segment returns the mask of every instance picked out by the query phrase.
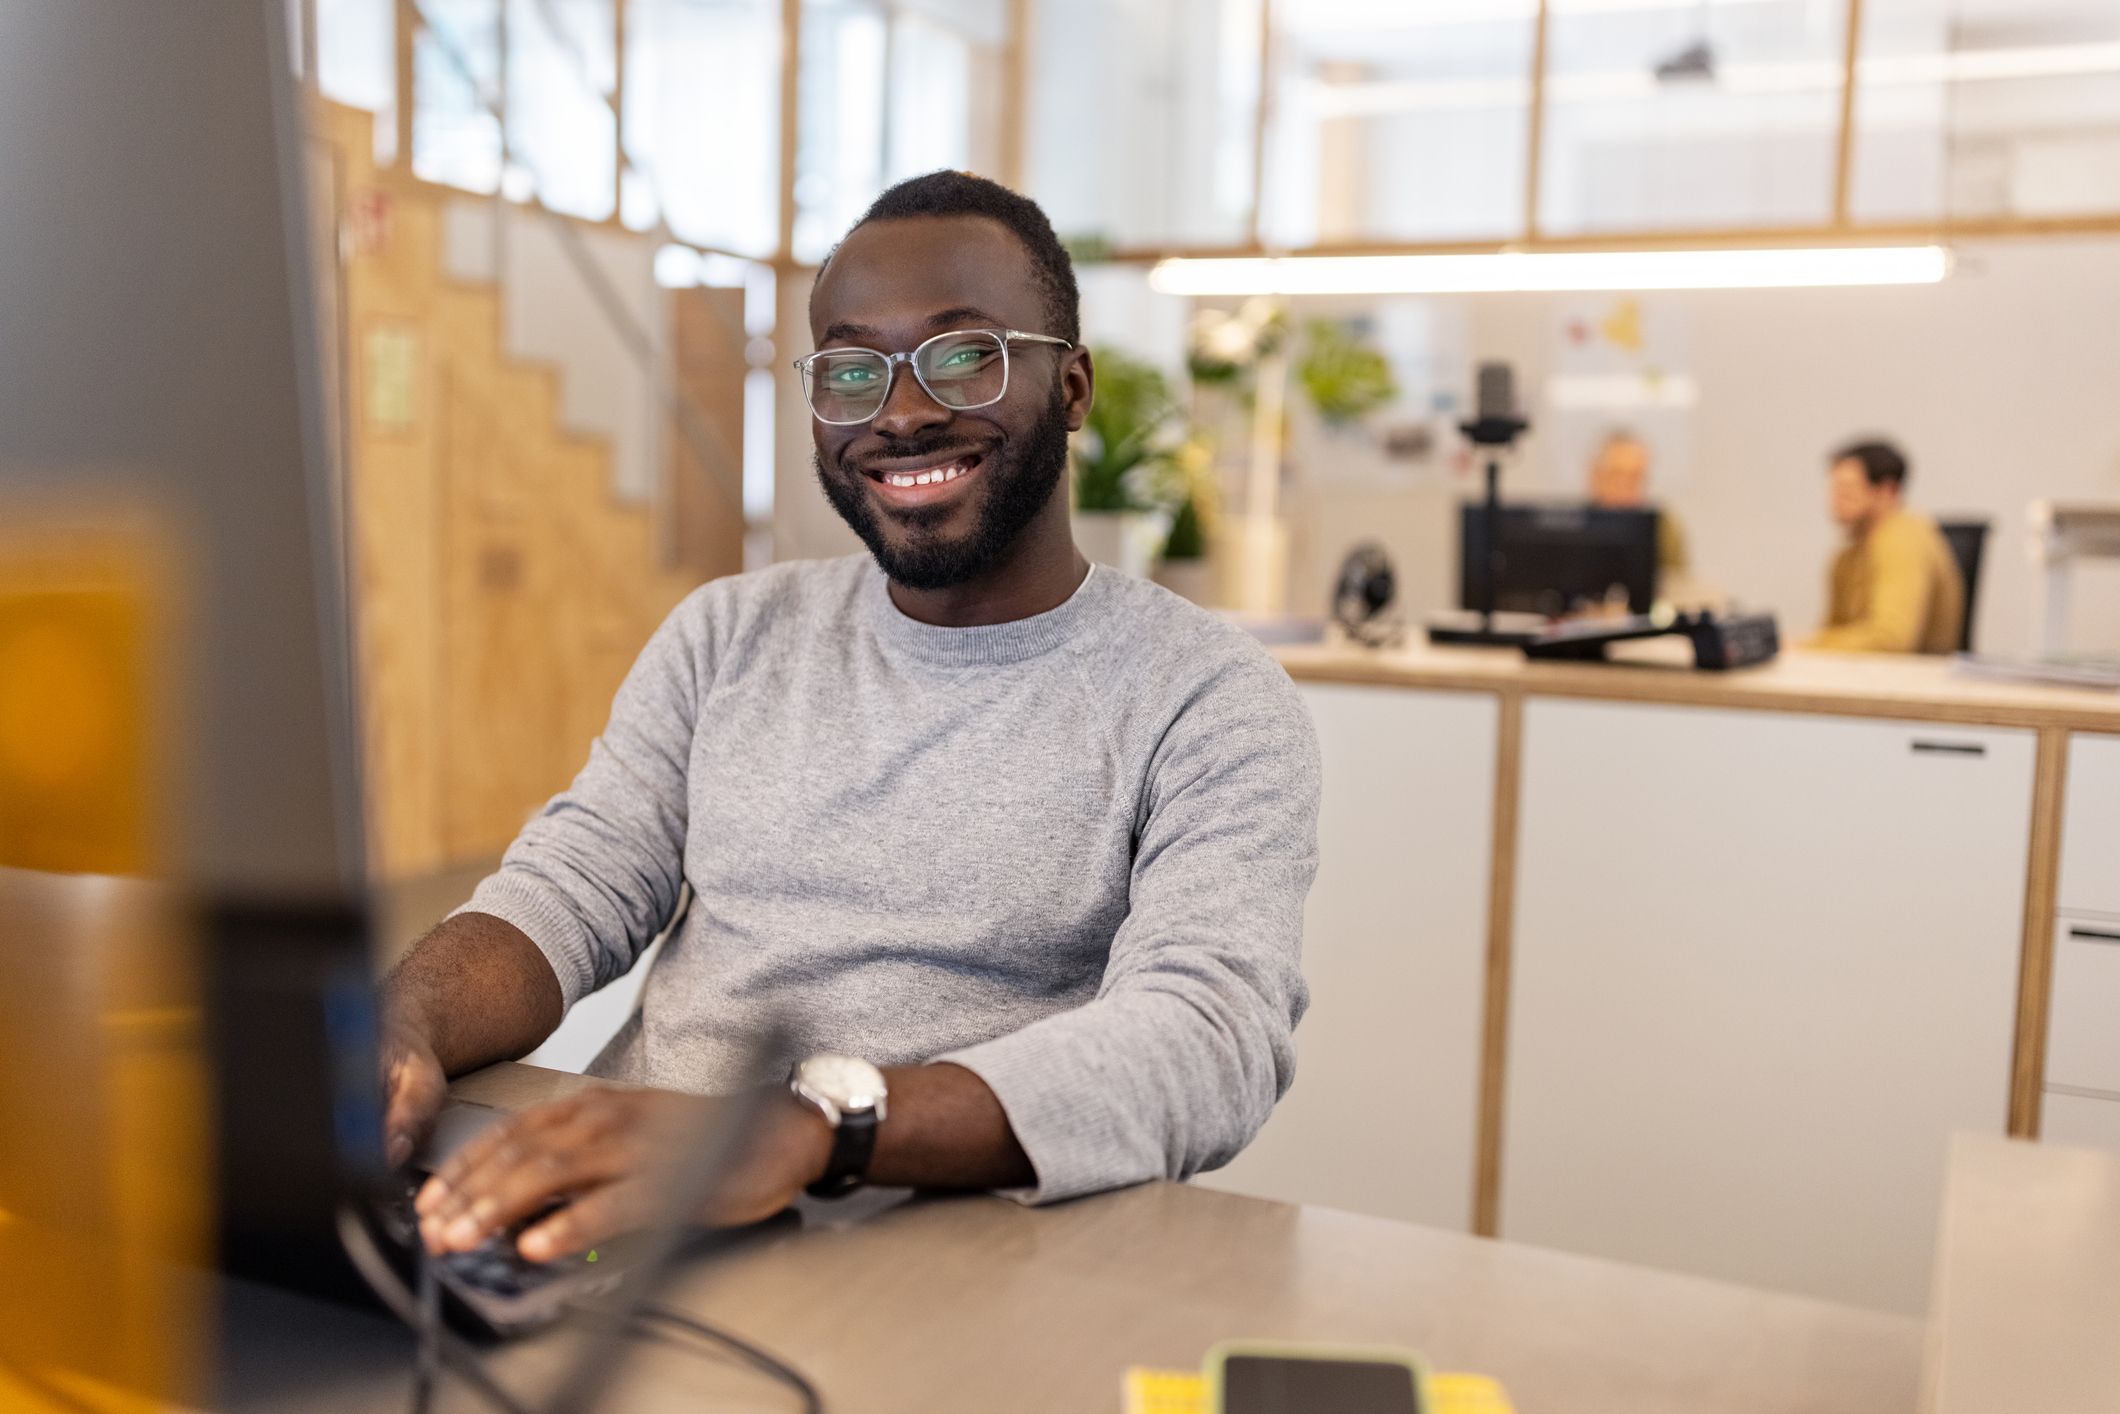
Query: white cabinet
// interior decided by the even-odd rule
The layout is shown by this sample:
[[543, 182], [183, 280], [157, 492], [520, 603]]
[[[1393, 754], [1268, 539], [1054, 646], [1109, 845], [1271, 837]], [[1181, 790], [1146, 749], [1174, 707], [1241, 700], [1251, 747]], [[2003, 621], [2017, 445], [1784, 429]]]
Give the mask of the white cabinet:
[[1469, 1227], [1475, 1147], [1498, 706], [1492, 695], [1311, 684], [1302, 688], [1320, 734], [1325, 774], [1320, 829], [1321, 867], [1307, 905], [1303, 960], [1312, 1006], [1298, 1029], [1296, 1081], [1254, 1144], [1231, 1165], [1200, 1182], [1229, 1190], [1459, 1229]]
[[2077, 732], [2071, 735], [2068, 772], [2065, 789], [2057, 906], [2064, 913], [2100, 913], [2120, 919], [2120, 736]]
[[2067, 915], [2057, 923], [2045, 1079], [2046, 1084], [2101, 1091], [2120, 1097], [2120, 921]]
[[1950, 1131], [2003, 1132], [2007, 1120], [2035, 751], [2032, 733], [1774, 713], [1533, 699], [1527, 708], [1500, 1216], [1502, 1236], [1880, 1308], [1923, 1310]]

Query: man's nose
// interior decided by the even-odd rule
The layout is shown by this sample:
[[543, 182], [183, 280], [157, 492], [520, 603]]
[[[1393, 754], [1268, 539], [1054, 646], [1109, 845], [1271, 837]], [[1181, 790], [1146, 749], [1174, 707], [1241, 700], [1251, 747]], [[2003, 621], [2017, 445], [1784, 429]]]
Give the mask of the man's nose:
[[871, 421], [871, 429], [883, 437], [898, 440], [909, 440], [949, 422], [954, 414], [931, 397], [915, 375], [910, 364], [898, 366], [883, 407]]

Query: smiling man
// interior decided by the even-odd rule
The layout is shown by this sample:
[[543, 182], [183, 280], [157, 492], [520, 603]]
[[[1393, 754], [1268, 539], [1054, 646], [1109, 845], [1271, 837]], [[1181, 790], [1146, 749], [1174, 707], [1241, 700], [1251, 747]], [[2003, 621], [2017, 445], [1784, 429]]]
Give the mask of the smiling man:
[[[691, 886], [695, 900], [647, 979], [639, 1007], [592, 1069], [622, 1082], [523, 1114], [465, 1149], [419, 1195], [429, 1245], [467, 1249], [565, 1199], [517, 1239], [531, 1259], [577, 1251], [652, 1212], [653, 1173], [711, 1095], [774, 1084], [765, 1131], [703, 1219], [738, 1222], [770, 1215], [804, 1189], [831, 1195], [865, 1184], [1001, 1190], [1037, 1202], [1218, 1167], [1248, 1143], [1292, 1078], [1292, 1031], [1306, 1003], [1298, 962], [1303, 901], [1314, 872], [1319, 760], [1306, 712], [1278, 665], [1246, 636], [1158, 587], [1088, 564], [1071, 543], [1066, 448], [1093, 396], [1070, 261], [1036, 204], [975, 176], [938, 172], [887, 191], [829, 258], [811, 295], [813, 354], [801, 361], [822, 489], [870, 552], [711, 582], [678, 607], [639, 657], [580, 776], [527, 826], [469, 904], [424, 939], [387, 983], [385, 1040], [394, 1157], [404, 1158], [456, 1073], [534, 1049], [575, 1000], [627, 972]], [[791, 1041], [756, 1074], [755, 1038], [778, 1032]]]

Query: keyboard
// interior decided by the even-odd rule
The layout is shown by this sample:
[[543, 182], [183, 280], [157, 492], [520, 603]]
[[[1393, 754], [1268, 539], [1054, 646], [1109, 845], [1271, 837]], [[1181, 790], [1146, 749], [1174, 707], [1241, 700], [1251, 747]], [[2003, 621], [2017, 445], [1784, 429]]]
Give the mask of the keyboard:
[[[523, 1257], [515, 1245], [519, 1233], [556, 1209], [550, 1207], [471, 1250], [432, 1257], [446, 1315], [454, 1327], [480, 1337], [511, 1336], [544, 1327], [563, 1316], [568, 1305], [611, 1288], [621, 1277], [624, 1263], [599, 1250], [539, 1263]], [[408, 1181], [382, 1205], [381, 1226], [401, 1248], [407, 1267], [420, 1260], [421, 1245], [414, 1199], [424, 1175]]]
[[1611, 644], [1675, 634], [1691, 640], [1696, 668], [1719, 672], [1768, 662], [1778, 654], [1780, 646], [1777, 622], [1770, 614], [1717, 614], [1702, 612], [1662, 616], [1629, 616], [1612, 619], [1589, 619], [1554, 625], [1522, 645], [1525, 655], [1533, 660], [1604, 661]]

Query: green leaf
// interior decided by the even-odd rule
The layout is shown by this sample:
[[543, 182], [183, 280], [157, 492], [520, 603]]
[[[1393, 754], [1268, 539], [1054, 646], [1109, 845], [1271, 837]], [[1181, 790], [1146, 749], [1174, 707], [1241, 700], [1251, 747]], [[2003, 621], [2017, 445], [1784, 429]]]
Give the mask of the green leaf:
[[1345, 322], [1314, 319], [1306, 328], [1308, 348], [1298, 367], [1298, 378], [1322, 419], [1337, 426], [1353, 423], [1396, 398], [1399, 390], [1386, 357]]
[[1149, 493], [1154, 478], [1137, 475], [1137, 469], [1156, 470], [1156, 463], [1169, 459], [1158, 438], [1180, 415], [1166, 378], [1156, 367], [1113, 348], [1091, 350], [1096, 383], [1091, 408], [1074, 446], [1076, 505], [1086, 511], [1115, 511], [1153, 508], [1159, 502]]

